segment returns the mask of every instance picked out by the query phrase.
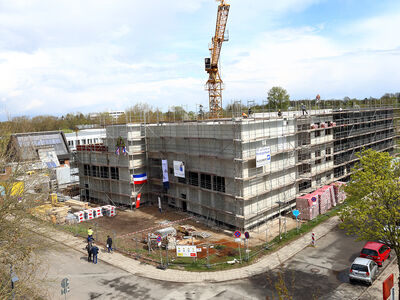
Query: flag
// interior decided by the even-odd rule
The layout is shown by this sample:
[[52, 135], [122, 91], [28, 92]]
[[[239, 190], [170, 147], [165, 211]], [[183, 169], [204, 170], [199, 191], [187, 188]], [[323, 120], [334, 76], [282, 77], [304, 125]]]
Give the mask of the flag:
[[139, 208], [140, 206], [141, 194], [140, 192], [137, 196], [136, 203], [136, 208]]
[[141, 184], [147, 182], [147, 177], [146, 173], [142, 173], [144, 174], [133, 175], [134, 184]]
[[127, 155], [126, 147], [125, 145], [122, 149], [123, 154], [126, 155]]
[[115, 152], [116, 155], [120, 155], [120, 150], [118, 146]]

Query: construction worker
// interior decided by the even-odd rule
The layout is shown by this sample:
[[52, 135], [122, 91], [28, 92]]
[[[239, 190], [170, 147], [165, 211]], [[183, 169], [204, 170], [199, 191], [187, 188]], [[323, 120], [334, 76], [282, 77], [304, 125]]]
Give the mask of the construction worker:
[[88, 242], [89, 240], [89, 239], [93, 239], [93, 231], [91, 227], [89, 227], [88, 232]]
[[280, 109], [278, 111], [278, 117], [282, 117], [282, 113]]
[[248, 116], [244, 111], [242, 114], [243, 119], [244, 118], [248, 118]]
[[302, 114], [304, 115], [305, 114], [309, 115], [308, 114], [308, 113], [306, 109], [306, 105], [305, 107], [304, 103], [301, 103]]
[[97, 264], [97, 258], [99, 250], [99, 248], [93, 244], [92, 245], [91, 252], [93, 259], [93, 263], [96, 264]]

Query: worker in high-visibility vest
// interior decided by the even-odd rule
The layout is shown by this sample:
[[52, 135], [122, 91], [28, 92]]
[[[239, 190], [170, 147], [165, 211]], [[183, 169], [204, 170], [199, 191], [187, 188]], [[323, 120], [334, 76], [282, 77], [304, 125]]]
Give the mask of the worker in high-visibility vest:
[[91, 242], [93, 239], [93, 231], [91, 227], [89, 227], [88, 232], [88, 242]]

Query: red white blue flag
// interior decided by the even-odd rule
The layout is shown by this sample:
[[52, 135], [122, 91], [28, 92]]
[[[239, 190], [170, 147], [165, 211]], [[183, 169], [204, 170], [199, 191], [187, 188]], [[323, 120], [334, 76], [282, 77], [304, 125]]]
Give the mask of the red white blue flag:
[[141, 184], [147, 182], [147, 177], [146, 173], [142, 173], [144, 174], [133, 175], [134, 184]]

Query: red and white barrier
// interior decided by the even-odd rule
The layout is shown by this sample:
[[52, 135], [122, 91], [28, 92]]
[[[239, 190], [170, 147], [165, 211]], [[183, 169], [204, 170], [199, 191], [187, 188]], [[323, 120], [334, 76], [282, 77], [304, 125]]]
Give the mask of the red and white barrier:
[[111, 205], [106, 205], [101, 207], [102, 209], [102, 213], [107, 216], [110, 217], [112, 217], [116, 215], [116, 207]]
[[93, 209], [86, 209], [88, 210], [84, 210], [85, 218], [85, 220], [90, 220], [94, 219]]
[[103, 216], [102, 209], [101, 207], [95, 207], [97, 208], [93, 208], [94, 216], [96, 218], [102, 217]]
[[79, 212], [75, 212], [74, 215], [76, 216], [78, 223], [80, 223], [84, 221], [85, 221], [84, 212], [82, 211], [77, 211]]

